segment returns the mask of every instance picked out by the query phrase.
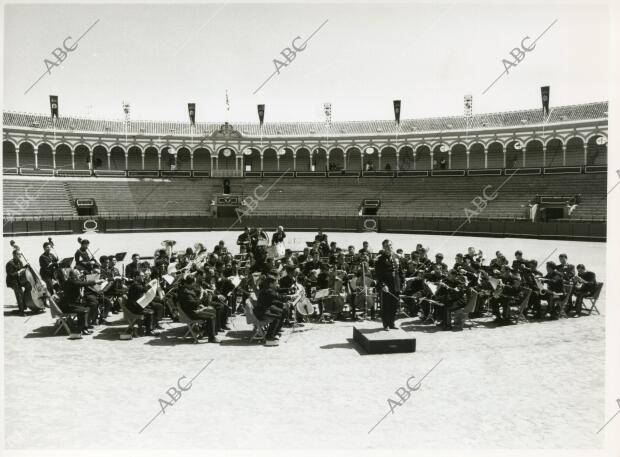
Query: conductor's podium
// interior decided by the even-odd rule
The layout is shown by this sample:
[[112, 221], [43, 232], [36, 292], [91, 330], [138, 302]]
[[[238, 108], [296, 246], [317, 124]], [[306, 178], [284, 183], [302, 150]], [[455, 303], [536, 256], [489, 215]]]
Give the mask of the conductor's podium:
[[398, 353], [415, 352], [416, 348], [416, 339], [411, 336], [411, 334], [401, 329], [391, 329], [387, 332], [382, 328], [363, 328], [353, 327], [353, 339], [369, 354], [392, 353]]

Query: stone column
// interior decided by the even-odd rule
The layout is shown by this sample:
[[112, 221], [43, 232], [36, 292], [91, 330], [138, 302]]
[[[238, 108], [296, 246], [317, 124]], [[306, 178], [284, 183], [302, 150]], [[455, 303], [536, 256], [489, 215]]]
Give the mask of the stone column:
[[566, 166], [566, 153], [567, 147], [566, 145], [562, 145], [563, 157], [563, 162], [562, 160], [563, 166]]
[[583, 165], [586, 166], [587, 164], [587, 155], [588, 149], [587, 144], [588, 143], [584, 142], [584, 161]]

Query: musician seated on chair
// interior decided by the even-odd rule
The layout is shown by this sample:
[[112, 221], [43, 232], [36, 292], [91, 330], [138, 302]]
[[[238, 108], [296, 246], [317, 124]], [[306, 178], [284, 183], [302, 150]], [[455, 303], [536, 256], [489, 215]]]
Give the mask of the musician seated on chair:
[[489, 274], [484, 270], [480, 268], [480, 276], [478, 280], [478, 284], [474, 288], [478, 294], [477, 302], [471, 314], [472, 318], [482, 317], [484, 315], [483, 308], [487, 301], [492, 295], [494, 290], [489, 278]]
[[93, 324], [88, 323], [96, 319], [97, 308], [97, 304], [87, 300], [83, 305], [81, 302], [81, 294], [82, 288], [103, 283], [101, 279], [97, 281], [91, 280], [90, 281], [84, 280], [80, 277], [81, 272], [76, 269], [69, 269], [67, 279], [62, 286], [62, 293], [58, 295], [60, 298], [58, 305], [62, 312], [67, 313], [76, 313], [78, 329], [84, 336], [92, 333]]
[[508, 279], [504, 278], [498, 285], [494, 295], [490, 300], [493, 312], [496, 317], [495, 321], [501, 325], [507, 325], [511, 323], [511, 306], [516, 306], [521, 288], [521, 278], [519, 274], [513, 273]]
[[[557, 269], [557, 265], [552, 261], [548, 261], [546, 264], [547, 273], [540, 281], [547, 284], [546, 290], [541, 293], [541, 299], [547, 301], [548, 305], [548, 312], [552, 320], [557, 320], [561, 311], [560, 307], [562, 302], [565, 297], [564, 288], [564, 283], [563, 274]], [[542, 314], [541, 317], [545, 317]]]
[[[279, 278], [278, 287], [278, 292], [285, 295], [291, 295], [296, 293], [297, 291], [298, 280], [300, 272], [299, 269], [293, 266], [289, 265], [284, 268], [285, 274]], [[290, 306], [290, 314], [286, 317], [289, 319], [293, 318], [292, 314], [296, 312]], [[298, 321], [302, 321], [304, 319], [300, 316], [296, 316]]]
[[183, 282], [179, 289], [177, 296], [179, 305], [185, 314], [192, 320], [202, 320], [206, 323], [202, 327], [202, 337], [206, 336], [211, 343], [220, 343], [215, 335], [216, 327], [217, 311], [211, 306], [205, 306], [201, 298], [193, 276], [189, 275], [182, 280]]
[[221, 274], [221, 271], [216, 270], [210, 281], [206, 281], [202, 270], [197, 270], [195, 276], [195, 286], [197, 295], [201, 297], [203, 305], [211, 307], [215, 309], [217, 314], [215, 322], [215, 332], [218, 333], [222, 330], [230, 330], [228, 324], [228, 320], [232, 313], [232, 305], [228, 299], [235, 287], [227, 277]]
[[406, 283], [401, 295], [407, 296], [404, 301], [408, 308], [411, 317], [416, 317], [421, 309], [422, 313], [421, 319], [425, 320], [429, 315], [430, 304], [423, 298], [431, 298], [432, 292], [425, 280], [425, 275], [423, 271], [419, 270], [414, 278], [406, 282]]
[[583, 301], [584, 297], [591, 296], [594, 294], [597, 282], [595, 273], [586, 269], [583, 264], [577, 264], [577, 274], [575, 282], [574, 292], [576, 297], [574, 305], [575, 313], [574, 317], [579, 317], [581, 316]]
[[277, 294], [277, 279], [272, 276], [267, 276], [263, 281], [259, 290], [257, 303], [254, 309], [255, 316], [260, 320], [267, 318], [273, 319], [269, 325], [266, 337], [267, 341], [277, 339], [281, 330], [284, 320], [288, 314], [287, 295]]
[[440, 314], [442, 322], [439, 324], [443, 330], [452, 330], [452, 312], [466, 306], [466, 283], [465, 278], [458, 273], [456, 269], [451, 269], [448, 273], [447, 278], [439, 282], [437, 291], [432, 299], [442, 304], [436, 312]]
[[13, 290], [16, 298], [18, 308], [18, 312], [20, 315], [24, 315], [26, 310], [25, 297], [25, 291], [30, 289], [30, 284], [22, 278], [25, 270], [25, 266], [21, 260], [19, 251], [17, 249], [13, 251], [12, 259], [6, 264], [6, 283], [7, 287]]
[[528, 262], [527, 260], [523, 258], [523, 254], [522, 251], [518, 250], [515, 253], [515, 259], [512, 264], [512, 270], [521, 273], [524, 269], [528, 269], [528, 265], [527, 267]]
[[136, 302], [147, 292], [148, 288], [146, 276], [144, 272], [138, 271], [134, 276], [133, 280], [129, 288], [126, 307], [131, 313], [144, 316], [143, 320], [146, 330], [146, 335], [153, 335], [152, 331], [156, 328], [162, 329], [159, 323], [163, 316], [164, 307], [157, 297], [152, 300], [149, 305], [144, 308]]
[[541, 303], [541, 292], [538, 288], [537, 279], [543, 278], [543, 273], [538, 270], [538, 260], [531, 260], [527, 261], [527, 268], [522, 270], [522, 281], [524, 286], [532, 290], [530, 301], [527, 309], [532, 311], [536, 317], [541, 317], [542, 310]]
[[562, 274], [565, 280], [570, 280], [576, 275], [575, 270], [575, 266], [567, 262], [567, 254], [563, 253], [559, 255], [559, 262], [561, 262], [557, 266], [558, 271]]
[[[90, 308], [92, 312], [89, 315], [90, 323], [93, 325], [107, 324], [106, 319], [112, 307], [112, 303], [110, 299], [104, 295], [103, 291], [99, 291], [89, 287], [85, 287], [83, 293], [83, 298], [84, 304]], [[106, 270], [108, 261], [107, 256], [100, 256], [100, 263], [102, 259], [106, 264], [106, 268], [104, 269], [103, 267], [99, 270], [93, 270], [93, 272], [99, 271], [99, 278], [102, 283], [105, 279], [106, 273], [101, 274], [101, 271]]]
[[496, 257], [490, 260], [489, 269], [492, 270], [501, 270], [502, 266], [507, 265], [508, 265], [508, 261], [506, 257], [499, 251], [496, 251]]

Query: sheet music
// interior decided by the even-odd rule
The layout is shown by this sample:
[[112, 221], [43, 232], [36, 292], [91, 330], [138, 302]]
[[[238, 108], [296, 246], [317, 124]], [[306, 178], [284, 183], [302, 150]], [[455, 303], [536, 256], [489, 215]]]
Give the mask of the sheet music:
[[157, 280], [153, 279], [148, 283], [149, 288], [145, 294], [136, 301], [143, 309], [147, 307], [152, 301], [155, 297], [157, 293]]
[[174, 277], [168, 274], [164, 275], [162, 277], [169, 285], [173, 283], [175, 279]]
[[317, 290], [315, 295], [315, 299], [323, 298], [329, 296], [329, 289], [319, 289], [321, 290]]
[[[89, 287], [93, 290], [97, 292], [101, 292], [108, 284], [107, 280], [103, 282], [103, 283], [90, 286]], [[89, 281], [97, 281], [100, 279], [100, 275], [101, 274], [98, 273], [94, 274], [90, 274], [86, 275], [86, 280]]]

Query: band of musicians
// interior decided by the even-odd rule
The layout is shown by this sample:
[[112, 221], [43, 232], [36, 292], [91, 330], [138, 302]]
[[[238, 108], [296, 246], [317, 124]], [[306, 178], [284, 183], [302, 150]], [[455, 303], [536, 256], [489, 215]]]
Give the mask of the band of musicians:
[[420, 243], [410, 254], [395, 247], [390, 239], [383, 240], [380, 251], [373, 253], [366, 241], [360, 246], [340, 246], [321, 230], [299, 252], [286, 248], [286, 232], [280, 225], [270, 236], [261, 228], [246, 227], [237, 239], [238, 254], [233, 254], [224, 241], [220, 241], [210, 250], [202, 243], [175, 251], [176, 241], [164, 240], [152, 256], [143, 258], [137, 253], [119, 253], [95, 256], [87, 239], [78, 238], [78, 247], [72, 256], [59, 257], [51, 237], [43, 243], [38, 265], [32, 265], [13, 241], [12, 259], [6, 264], [6, 285], [14, 292], [19, 314], [44, 312], [53, 306], [52, 316], [64, 313], [74, 315], [72, 335], [81, 338], [108, 324], [110, 315], [123, 313], [139, 323], [128, 330], [135, 336], [157, 336], [169, 322], [197, 322], [198, 338], [218, 344], [218, 333], [230, 330], [230, 319], [236, 315], [248, 315], [265, 327], [265, 341], [277, 341], [286, 327], [295, 329], [311, 322], [332, 323], [337, 320], [353, 321], [376, 320], [386, 332], [397, 329], [397, 318], [417, 318], [421, 324], [435, 326], [443, 330], [462, 330], [466, 320], [491, 316], [498, 325], [517, 324], [520, 318], [544, 320], [583, 316], [584, 299], [595, 296], [598, 284], [596, 274], [583, 264], [572, 265], [566, 254], [560, 254], [557, 261], [547, 260], [541, 266], [517, 249], [513, 259], [498, 250], [488, 262], [481, 250], [469, 247], [451, 261], [438, 252], [433, 254]]

